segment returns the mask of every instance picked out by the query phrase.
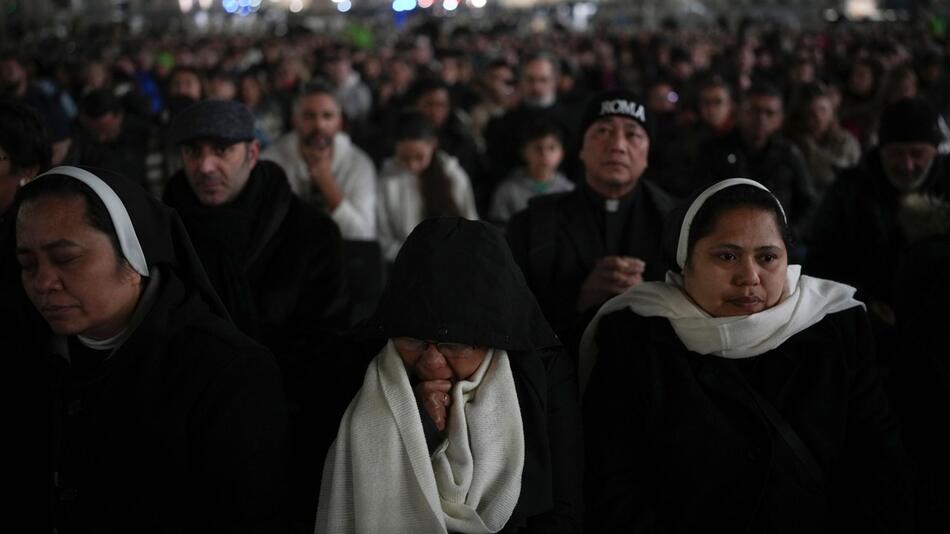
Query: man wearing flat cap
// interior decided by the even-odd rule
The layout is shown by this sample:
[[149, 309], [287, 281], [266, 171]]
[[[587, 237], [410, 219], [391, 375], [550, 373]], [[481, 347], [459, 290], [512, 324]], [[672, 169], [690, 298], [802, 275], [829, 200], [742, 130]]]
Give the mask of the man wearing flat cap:
[[582, 139], [579, 155], [584, 170], [584, 182], [574, 191], [537, 197], [531, 200], [527, 209], [516, 215], [509, 224], [508, 237], [514, 254], [551, 325], [564, 343], [574, 354], [584, 328], [602, 303], [645, 280], [661, 280], [666, 270], [661, 243], [664, 216], [672, 206], [672, 200], [651, 182], [643, 179], [649, 155], [653, 118], [638, 96], [625, 91], [609, 91], [597, 95], [587, 103], [579, 129]]
[[283, 169], [273, 162], [257, 160], [261, 149], [254, 137], [254, 118], [250, 111], [239, 102], [203, 100], [183, 110], [172, 122], [171, 135], [181, 154], [184, 168], [172, 177], [164, 193], [164, 201], [179, 212], [210, 279], [238, 328], [273, 351], [283, 375], [288, 399], [296, 456], [292, 459], [294, 472], [300, 477], [295, 493], [302, 500], [297, 509], [303, 523], [313, 522], [319, 482], [317, 448], [326, 446], [315, 433], [317, 416], [309, 411], [318, 402], [311, 396], [316, 388], [308, 379], [319, 375], [327, 344], [344, 324], [346, 313], [341, 235], [335, 223], [325, 213], [303, 202], [292, 193]]
[[891, 354], [897, 292], [895, 281], [903, 251], [913, 242], [928, 236], [940, 211], [939, 203], [950, 201], [950, 178], [947, 157], [937, 153], [942, 139], [936, 111], [922, 98], [898, 100], [883, 110], [878, 135], [879, 141], [856, 168], [842, 172], [827, 194], [816, 215], [810, 234], [806, 267], [810, 274], [845, 282], [857, 288], [857, 298], [866, 303], [879, 344], [879, 352], [886, 357]]

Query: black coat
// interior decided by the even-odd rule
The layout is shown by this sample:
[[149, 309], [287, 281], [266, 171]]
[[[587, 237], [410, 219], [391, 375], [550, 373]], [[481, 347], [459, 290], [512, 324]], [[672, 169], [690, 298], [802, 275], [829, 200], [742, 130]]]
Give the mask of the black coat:
[[[515, 215], [508, 227], [508, 240], [514, 256], [549, 323], [568, 348], [576, 352], [583, 329], [593, 316], [595, 310], [575, 311], [580, 287], [593, 268], [596, 260], [607, 255], [603, 234], [584, 187], [568, 192], [532, 198], [527, 209]], [[640, 258], [647, 264], [643, 280], [662, 280], [668, 267], [663, 251], [662, 234], [666, 215], [674, 205], [672, 199], [648, 180], [641, 180], [634, 190], [627, 223], [624, 229], [619, 254]]]
[[[896, 419], [891, 412], [876, 369], [866, 318], [860, 307], [830, 315], [765, 354], [737, 361], [687, 351], [666, 318], [643, 318], [626, 309], [603, 317], [596, 337], [600, 353], [584, 398], [587, 461], [586, 494], [588, 526], [590, 532], [686, 532], [709, 531], [785, 532], [908, 532], [912, 497]], [[815, 481], [761, 412], [743, 382], [750, 385], [778, 410], [810, 450], [824, 474], [824, 484]]]
[[146, 318], [129, 338], [107, 361], [81, 372], [76, 353], [70, 367], [62, 357], [54, 355], [48, 380], [52, 418], [52, 467], [61, 475], [53, 499], [61, 532], [286, 532], [286, 481], [287, 421], [280, 374], [271, 354], [210, 311], [197, 294], [187, 292], [179, 279], [163, 271], [160, 290]]
[[[868, 303], [878, 301], [892, 308], [895, 304], [895, 283], [899, 261], [909, 242], [908, 237], [898, 221], [901, 194], [888, 181], [881, 166], [879, 149], [869, 152], [859, 167], [843, 171], [828, 191], [815, 217], [812, 231], [807, 242], [808, 248], [807, 269], [815, 275], [846, 283], [857, 288], [857, 298]], [[936, 156], [925, 186], [926, 191], [941, 195], [940, 183], [950, 183], [947, 177], [947, 164], [943, 156]]]
[[790, 223], [798, 236], [802, 235], [816, 207], [816, 195], [806, 163], [800, 151], [788, 140], [780, 136], [774, 136], [762, 150], [754, 153], [743, 144], [738, 128], [726, 136], [712, 139], [702, 147], [696, 174], [701, 182], [695, 189], [729, 178], [744, 177], [758, 181], [770, 190], [784, 207]]
[[335, 414], [326, 412], [322, 406], [325, 387], [333, 388], [335, 379], [326, 369], [328, 357], [338, 357], [337, 331], [345, 326], [347, 303], [340, 232], [331, 218], [292, 194], [282, 169], [272, 162], [261, 161], [254, 168], [244, 192], [260, 196], [248, 201], [236, 216], [247, 219], [246, 240], [236, 245], [225, 235], [229, 226], [211, 227], [215, 220], [234, 214], [199, 205], [182, 171], [175, 175], [166, 190], [164, 201], [178, 210], [215, 287], [239, 328], [272, 351], [283, 375], [291, 414], [294, 448], [294, 471], [299, 522], [311, 525], [315, 516], [323, 455], [335, 435]]
[[[363, 363], [376, 356], [387, 338], [405, 336], [507, 350], [522, 417], [525, 439], [525, 458], [520, 499], [502, 533], [569, 533], [581, 531], [581, 492], [583, 457], [580, 410], [578, 405], [576, 371], [544, 319], [500, 232], [486, 223], [454, 218], [424, 220], [409, 236], [396, 259], [379, 307], [367, 326], [376, 334], [376, 342], [365, 347]], [[424, 426], [435, 427], [426, 413], [420, 411]], [[363, 376], [350, 371], [339, 376]]]
[[[255, 166], [248, 183], [267, 182], [268, 186], [252, 191], [268, 197], [253, 202], [253, 212], [249, 214], [248, 237], [238, 252], [237, 259], [243, 279], [224, 278], [210, 263], [222, 261], [215, 253], [232, 251], [218, 246], [219, 235], [205, 223], [219, 215], [214, 208], [199, 206], [182, 170], [176, 174], [166, 189], [164, 201], [179, 212], [215, 287], [239, 328], [267, 347], [274, 353], [285, 376], [291, 398], [302, 395], [306, 384], [302, 383], [317, 363], [318, 351], [344, 323], [346, 318], [346, 295], [343, 270], [342, 241], [339, 230], [329, 217], [292, 194], [282, 169], [272, 162], [262, 161]], [[246, 298], [251, 309], [245, 312], [236, 309]], [[222, 218], [230, 213], [219, 213]]]

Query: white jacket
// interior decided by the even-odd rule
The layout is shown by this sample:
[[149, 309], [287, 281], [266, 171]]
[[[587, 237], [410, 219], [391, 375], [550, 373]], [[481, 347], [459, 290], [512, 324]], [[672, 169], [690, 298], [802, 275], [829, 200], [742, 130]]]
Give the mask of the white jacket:
[[[423, 220], [424, 212], [423, 201], [417, 176], [402, 168], [395, 159], [391, 158], [384, 162], [380, 177], [377, 215], [380, 243], [384, 257], [388, 262], [392, 262], [409, 233]], [[437, 151], [434, 157], [442, 165], [451, 184], [452, 195], [461, 212], [461, 216], [473, 220], [478, 220], [473, 190], [469, 178], [457, 159], [441, 151]]]
[[[333, 141], [333, 158], [331, 164], [331, 170], [341, 190], [343, 201], [329, 214], [339, 227], [344, 239], [365, 240], [376, 240], [376, 171], [372, 160], [360, 149], [354, 145], [347, 134], [340, 132], [335, 135]], [[281, 137], [276, 143], [261, 153], [261, 158], [273, 161], [281, 166], [287, 174], [291, 188], [298, 196], [308, 202], [312, 196], [312, 187], [307, 166], [299, 152], [299, 139], [296, 132], [291, 132]]]

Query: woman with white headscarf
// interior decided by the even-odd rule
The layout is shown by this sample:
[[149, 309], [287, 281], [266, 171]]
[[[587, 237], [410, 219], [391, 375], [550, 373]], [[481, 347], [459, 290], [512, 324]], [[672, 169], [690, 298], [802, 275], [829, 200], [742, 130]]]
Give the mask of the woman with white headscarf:
[[800, 274], [800, 266], [787, 264], [788, 226], [782, 206], [766, 188], [750, 179], [730, 179], [712, 185], [670, 216], [667, 240], [679, 272], [669, 272], [665, 282], [645, 283], [607, 302], [584, 334], [581, 352], [581, 380], [586, 386], [584, 400], [587, 470], [587, 528], [594, 532], [684, 532], [734, 530], [747, 532], [908, 531], [910, 492], [898, 430], [874, 366], [874, 352], [863, 305], [854, 299], [853, 287]]
[[37, 452], [49, 455], [49, 473], [36, 473], [36, 480], [49, 480], [51, 495], [40, 504], [50, 515], [37, 516], [27, 530], [74, 532], [286, 532], [286, 471], [282, 460], [286, 445], [286, 419], [280, 375], [271, 354], [235, 329], [211, 286], [177, 215], [131, 181], [107, 171], [61, 166], [42, 174], [19, 191], [16, 210], [16, 253], [25, 292], [51, 330], [49, 354], [33, 356], [48, 358], [48, 406], [38, 407], [36, 425], [46, 428], [51, 443], [36, 443]]

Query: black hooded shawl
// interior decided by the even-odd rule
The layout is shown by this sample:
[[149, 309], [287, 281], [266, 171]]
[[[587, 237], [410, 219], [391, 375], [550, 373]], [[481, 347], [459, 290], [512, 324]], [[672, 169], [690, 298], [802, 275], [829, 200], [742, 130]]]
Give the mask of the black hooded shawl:
[[[142, 284], [157, 284], [147, 312], [130, 336], [106, 358], [81, 371], [51, 349], [46, 404], [40, 406], [34, 424], [49, 426], [50, 443], [36, 443], [36, 450], [49, 451], [51, 472], [46, 473], [53, 497], [39, 506], [55, 503], [50, 518], [43, 514], [42, 525], [58, 526], [63, 532], [121, 531], [152, 532], [285, 532], [286, 471], [283, 458], [286, 447], [286, 418], [280, 374], [270, 353], [234, 328], [207, 278], [177, 215], [134, 183], [115, 174], [99, 170], [90, 170], [116, 193], [128, 212], [150, 271]], [[80, 345], [69, 339], [70, 349]]]
[[508, 351], [524, 425], [526, 453], [521, 496], [512, 516], [502, 532], [579, 532], [581, 521], [582, 442], [575, 372], [529, 289], [501, 233], [489, 224], [457, 218], [437, 218], [424, 221], [410, 234], [395, 261], [391, 275], [375, 315], [370, 321], [370, 333], [376, 340], [367, 356], [375, 356], [387, 338], [402, 336], [491, 347]]

